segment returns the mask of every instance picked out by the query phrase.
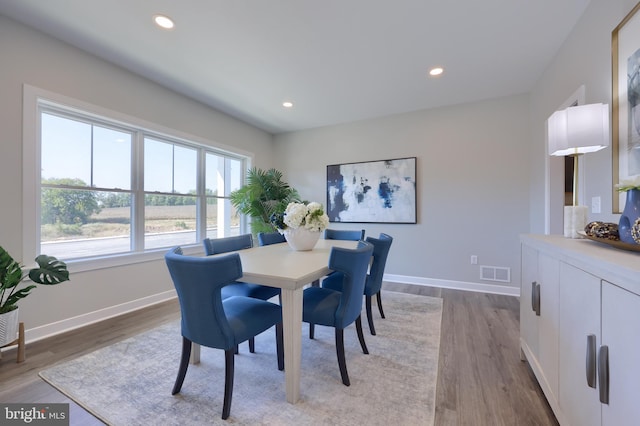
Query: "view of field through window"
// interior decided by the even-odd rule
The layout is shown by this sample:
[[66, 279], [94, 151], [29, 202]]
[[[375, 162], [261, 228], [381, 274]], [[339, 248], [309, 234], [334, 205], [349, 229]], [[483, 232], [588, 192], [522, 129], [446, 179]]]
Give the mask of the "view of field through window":
[[[198, 243], [199, 235], [212, 238], [238, 234], [240, 223], [239, 217], [225, 195], [240, 187], [243, 172], [241, 160], [206, 151], [201, 148], [155, 137], [139, 136], [136, 129], [124, 129], [62, 114], [43, 112], [41, 116], [41, 169], [40, 238], [41, 252], [64, 259], [106, 255]], [[135, 159], [137, 139], [143, 144], [143, 159]], [[205, 173], [205, 186], [198, 193], [198, 173]], [[205, 167], [200, 170], [197, 159], [203, 155]], [[204, 214], [200, 217], [200, 203], [205, 203]], [[145, 230], [141, 233], [135, 230], [140, 228]]]

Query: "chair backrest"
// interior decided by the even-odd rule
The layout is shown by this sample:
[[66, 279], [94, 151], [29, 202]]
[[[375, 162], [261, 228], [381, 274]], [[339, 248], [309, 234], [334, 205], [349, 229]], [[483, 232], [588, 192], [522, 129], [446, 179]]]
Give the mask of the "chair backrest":
[[324, 239], [344, 240], [348, 240], [355, 241], [364, 240], [365, 236], [365, 230], [339, 230], [326, 228], [324, 234]]
[[369, 264], [374, 248], [372, 244], [364, 241], [360, 241], [356, 249], [349, 249], [336, 247], [332, 247], [328, 265], [330, 269], [343, 273], [343, 282], [340, 303], [336, 311], [336, 327], [343, 328], [352, 323], [359, 316], [362, 309], [363, 295], [367, 272]]
[[257, 234], [259, 246], [262, 246], [286, 242], [284, 235], [278, 232], [264, 233], [266, 232], [261, 232]]
[[210, 255], [251, 248], [253, 247], [253, 242], [252, 235], [248, 233], [236, 236], [226, 237], [213, 239], [205, 238], [203, 242], [205, 253], [208, 257]]
[[373, 259], [367, 279], [364, 292], [369, 296], [376, 294], [381, 289], [384, 272], [388, 255], [393, 239], [392, 237], [385, 233], [381, 233], [379, 238], [367, 237], [366, 241], [370, 243], [374, 246], [373, 253]]
[[182, 335], [193, 342], [209, 347], [229, 350], [235, 345], [234, 338], [223, 308], [221, 293], [221, 288], [225, 285], [240, 278], [242, 274], [242, 267], [239, 254], [234, 253], [218, 257], [199, 257], [183, 256], [181, 248], [177, 247], [169, 251], [165, 256], [165, 260], [178, 295], [181, 311], [181, 323]]

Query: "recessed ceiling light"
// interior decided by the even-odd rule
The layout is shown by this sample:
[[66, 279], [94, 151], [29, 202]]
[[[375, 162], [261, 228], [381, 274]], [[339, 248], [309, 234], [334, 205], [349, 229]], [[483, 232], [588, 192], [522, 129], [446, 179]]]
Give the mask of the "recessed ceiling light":
[[429, 72], [430, 75], [433, 76], [438, 76], [442, 74], [444, 70], [442, 67], [433, 67]]
[[286, 101], [282, 103], [282, 106], [286, 108], [291, 108], [293, 107], [293, 103], [289, 101]]
[[166, 29], [170, 29], [174, 28], [174, 23], [172, 19], [165, 15], [155, 15], [154, 18], [154, 22], [159, 26], [162, 28]]

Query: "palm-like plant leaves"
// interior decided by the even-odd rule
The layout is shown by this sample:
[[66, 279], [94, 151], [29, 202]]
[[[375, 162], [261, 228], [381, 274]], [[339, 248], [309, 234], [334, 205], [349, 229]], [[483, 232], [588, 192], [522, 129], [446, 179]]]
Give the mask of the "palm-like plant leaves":
[[299, 201], [299, 197], [298, 192], [287, 183], [282, 180], [282, 173], [275, 169], [270, 169], [266, 171], [257, 168], [253, 168], [248, 171], [246, 185], [230, 194], [230, 199], [233, 206], [241, 213], [250, 216], [253, 220], [251, 224], [252, 233], [256, 234], [259, 232], [272, 232], [276, 230], [270, 222], [270, 218], [273, 213], [284, 211], [289, 202], [295, 201]]

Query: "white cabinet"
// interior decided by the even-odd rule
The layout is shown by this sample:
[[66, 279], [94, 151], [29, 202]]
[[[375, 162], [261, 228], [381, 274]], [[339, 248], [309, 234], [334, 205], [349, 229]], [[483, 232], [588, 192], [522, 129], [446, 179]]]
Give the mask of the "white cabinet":
[[568, 264], [562, 263], [560, 269], [560, 303], [561, 309], [559, 317], [559, 381], [561, 385], [559, 392], [559, 404], [564, 417], [571, 420], [570, 424], [578, 426], [601, 425], [601, 410], [596, 387], [596, 360], [597, 349], [601, 343], [600, 322], [600, 279]]
[[558, 321], [559, 261], [528, 247], [523, 245], [522, 252], [522, 269], [523, 279], [521, 283], [521, 346], [523, 355], [529, 362], [545, 394], [550, 401], [557, 401], [558, 385], [558, 332], [557, 325]]
[[539, 331], [539, 360], [540, 366], [544, 374], [546, 382], [546, 386], [550, 395], [545, 392], [548, 398], [557, 399], [558, 389], [558, 344], [559, 340], [558, 331], [559, 299], [559, 264], [558, 260], [539, 252], [538, 258], [540, 302]]
[[[611, 426], [640, 425], [640, 254], [618, 250], [587, 240], [574, 240], [556, 236], [544, 236], [522, 235], [521, 330], [521, 350], [532, 369], [561, 425], [588, 426]], [[539, 295], [539, 315], [534, 312]], [[538, 296], [536, 283], [540, 285]]]
[[538, 323], [537, 310], [537, 289], [539, 277], [538, 270], [538, 251], [523, 244], [521, 256], [521, 272], [522, 276], [520, 294], [520, 330], [522, 355], [528, 358], [531, 357], [537, 359], [539, 355]]
[[[608, 376], [609, 400], [608, 404], [602, 404], [602, 424], [608, 426], [640, 425], [640, 296], [632, 293], [608, 282], [603, 282], [602, 289], [602, 347], [606, 347], [608, 351]], [[598, 386], [603, 386], [599, 381]]]

